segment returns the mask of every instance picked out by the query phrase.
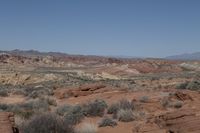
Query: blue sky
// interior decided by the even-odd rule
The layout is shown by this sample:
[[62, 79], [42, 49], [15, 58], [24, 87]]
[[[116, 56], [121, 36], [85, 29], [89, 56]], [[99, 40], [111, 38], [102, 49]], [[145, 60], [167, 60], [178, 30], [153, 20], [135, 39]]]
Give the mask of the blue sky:
[[74, 54], [107, 55], [141, 56], [144, 57], [164, 57], [170, 55], [200, 51], [200, 0], [4, 0], [0, 0], [0, 50], [25, 49], [23, 50], [33, 49], [43, 51], [51, 51], [64, 52]]

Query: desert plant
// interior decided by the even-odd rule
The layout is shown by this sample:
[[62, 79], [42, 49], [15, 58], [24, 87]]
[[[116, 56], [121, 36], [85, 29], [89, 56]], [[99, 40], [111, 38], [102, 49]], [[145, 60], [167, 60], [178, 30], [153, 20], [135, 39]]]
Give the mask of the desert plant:
[[184, 105], [183, 104], [181, 101], [177, 101], [173, 103], [172, 102], [172, 106], [175, 108], [180, 108]]
[[167, 107], [170, 105], [170, 101], [169, 101], [168, 97], [165, 97], [160, 100], [160, 105], [161, 103], [162, 107], [166, 108]]
[[110, 126], [112, 127], [117, 126], [117, 122], [114, 120], [110, 118], [106, 117], [102, 119], [99, 123], [99, 127], [103, 127]]
[[6, 104], [0, 104], [0, 110], [4, 111], [8, 109], [9, 106]]
[[180, 101], [172, 101], [167, 97], [163, 97], [165, 98], [161, 99], [160, 104], [161, 102], [161, 105], [165, 108], [169, 107], [170, 108], [181, 108], [183, 105], [184, 104]]
[[41, 114], [43, 115], [39, 115], [34, 117], [28, 122], [23, 123], [21, 126], [21, 132], [24, 133], [72, 133], [74, 132], [72, 127], [69, 125], [65, 125], [62, 119], [56, 115], [54, 114]]
[[40, 87], [28, 87], [24, 89], [25, 93], [25, 95], [31, 98], [36, 98], [45, 96], [49, 96], [53, 94], [53, 89], [49, 88], [47, 88], [42, 86]]
[[193, 82], [189, 82], [186, 88], [186, 89], [193, 90], [200, 90], [200, 82], [198, 81], [191, 81]]
[[22, 89], [17, 89], [12, 92], [14, 95], [21, 95], [26, 96], [25, 91]]
[[92, 123], [85, 123], [75, 132], [80, 133], [97, 133], [98, 129], [97, 125], [96, 125]]
[[71, 110], [72, 106], [70, 105], [64, 105], [60, 106], [56, 109], [56, 113], [61, 116], [64, 116], [66, 112], [69, 112], [67, 111]]
[[125, 122], [129, 122], [135, 120], [135, 116], [133, 115], [133, 111], [130, 109], [120, 109], [117, 113], [117, 117], [119, 121]]
[[143, 96], [139, 98], [139, 101], [143, 103], [145, 103], [149, 101], [149, 97], [147, 96]]
[[127, 110], [133, 110], [135, 107], [134, 103], [129, 101], [126, 99], [122, 99], [118, 102], [110, 105], [107, 111], [108, 114], [113, 114], [113, 118], [117, 118], [117, 113], [120, 109]]
[[190, 81], [192, 82], [188, 82], [182, 83], [176, 86], [176, 89], [183, 89], [194, 90], [195, 91], [200, 90], [200, 82], [198, 81]]
[[103, 100], [96, 99], [96, 100], [83, 105], [83, 109], [86, 116], [103, 116], [104, 112], [107, 107], [107, 105], [105, 101]]
[[5, 90], [0, 90], [0, 96], [3, 97], [7, 97], [8, 95], [8, 91], [4, 89]]
[[111, 104], [108, 108], [107, 113], [110, 114], [116, 114], [120, 107], [119, 103], [115, 103]]
[[40, 98], [40, 99], [45, 101], [46, 100], [48, 104], [53, 106], [57, 106], [57, 103], [55, 99], [53, 98], [51, 98], [47, 96], [43, 98]]
[[74, 125], [80, 123], [83, 118], [84, 118], [84, 114], [82, 109], [81, 106], [77, 105], [71, 108], [67, 112], [64, 116], [64, 122], [68, 124], [69, 125]]
[[49, 105], [47, 101], [43, 99], [38, 99], [34, 100], [31, 100], [26, 103], [22, 105], [20, 105], [26, 109], [30, 109], [31, 110], [44, 112], [49, 110]]
[[131, 102], [126, 99], [121, 99], [119, 102], [120, 109], [129, 110], [129, 109], [132, 110], [134, 109], [134, 105], [133, 102]]
[[188, 82], [186, 82], [184, 83], [178, 84], [176, 87], [176, 89], [186, 89], [188, 84]]

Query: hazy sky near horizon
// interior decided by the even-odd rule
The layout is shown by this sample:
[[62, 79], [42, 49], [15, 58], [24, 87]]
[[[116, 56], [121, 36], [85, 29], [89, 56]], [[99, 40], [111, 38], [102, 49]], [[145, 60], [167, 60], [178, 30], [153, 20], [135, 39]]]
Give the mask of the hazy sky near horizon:
[[72, 54], [108, 55], [140, 56], [145, 57], [163, 57], [176, 54], [196, 52], [200, 50], [200, 0], [0, 0], [0, 50], [6, 50], [21, 49], [26, 50], [33, 49], [43, 51], [51, 51], [64, 52]]

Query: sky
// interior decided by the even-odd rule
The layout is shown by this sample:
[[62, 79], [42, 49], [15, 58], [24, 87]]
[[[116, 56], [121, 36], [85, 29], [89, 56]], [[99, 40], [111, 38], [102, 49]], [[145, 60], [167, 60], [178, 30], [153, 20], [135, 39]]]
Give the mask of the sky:
[[71, 54], [122, 56], [147, 57], [162, 57], [185, 53], [200, 52], [200, 0], [0, 0], [0, 50], [10, 50], [17, 49], [28, 50], [32, 49], [42, 51], [48, 51], [63, 52]]

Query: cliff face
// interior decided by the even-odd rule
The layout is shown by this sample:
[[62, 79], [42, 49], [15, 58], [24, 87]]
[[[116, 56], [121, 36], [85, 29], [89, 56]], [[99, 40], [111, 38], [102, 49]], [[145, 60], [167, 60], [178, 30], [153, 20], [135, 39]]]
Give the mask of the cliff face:
[[15, 128], [14, 114], [9, 112], [0, 112], [0, 133], [18, 133], [18, 132]]

